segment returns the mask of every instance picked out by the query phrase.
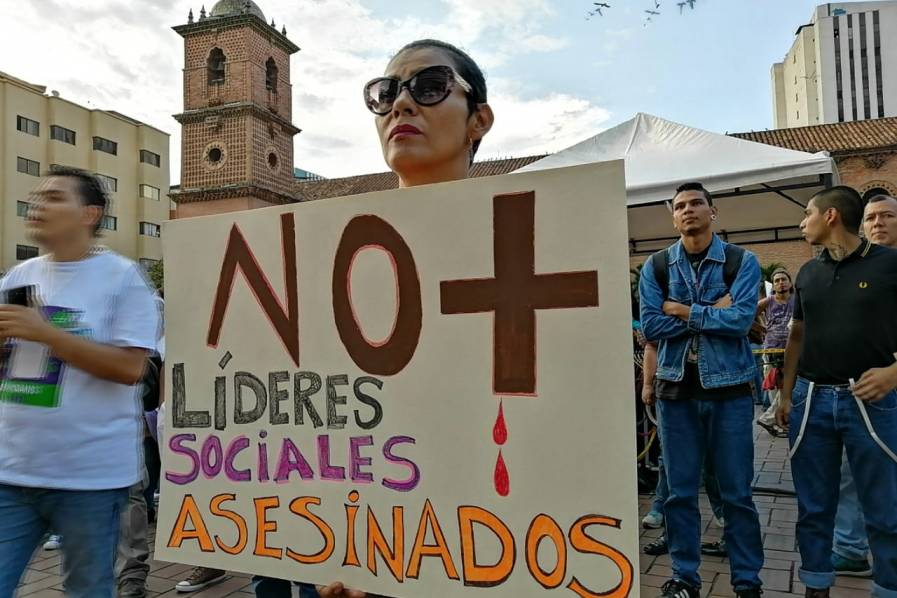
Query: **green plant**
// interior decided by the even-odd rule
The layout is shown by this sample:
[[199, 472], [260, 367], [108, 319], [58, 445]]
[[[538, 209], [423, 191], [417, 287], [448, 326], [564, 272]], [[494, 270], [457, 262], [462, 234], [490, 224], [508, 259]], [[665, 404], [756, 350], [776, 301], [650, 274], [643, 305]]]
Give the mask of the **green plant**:
[[148, 274], [150, 281], [155, 287], [158, 292], [162, 293], [164, 288], [164, 268], [163, 261], [159, 260], [152, 265], [148, 270]]

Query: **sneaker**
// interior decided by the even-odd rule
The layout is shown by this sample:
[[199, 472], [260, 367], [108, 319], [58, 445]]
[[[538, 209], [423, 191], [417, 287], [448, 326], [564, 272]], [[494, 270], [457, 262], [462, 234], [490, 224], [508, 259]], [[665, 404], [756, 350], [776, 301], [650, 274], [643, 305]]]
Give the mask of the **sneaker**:
[[49, 551], [53, 551], [58, 550], [61, 546], [62, 536], [60, 535], [51, 534], [48, 539], [44, 544], [42, 549]]
[[146, 586], [144, 580], [132, 579], [121, 581], [118, 587], [118, 598], [146, 598]]
[[222, 581], [227, 577], [225, 571], [221, 570], [203, 567], [195, 567], [192, 571], [188, 578], [178, 583], [175, 587], [176, 591], [181, 592], [191, 592], [203, 589]]
[[642, 551], [646, 554], [652, 556], [656, 556], [666, 554], [669, 552], [668, 543], [664, 534], [657, 539], [643, 547]]
[[642, 526], [647, 529], [657, 529], [662, 527], [664, 522], [664, 515], [658, 511], [652, 510], [642, 519]]
[[776, 424], [769, 424], [762, 421], [758, 419], [756, 423], [763, 428], [772, 436], [776, 438], [785, 438], [789, 436], [788, 431], [780, 427]]
[[759, 586], [754, 588], [744, 589], [735, 591], [736, 598], [760, 598], [763, 593], [762, 589]]
[[699, 589], [680, 580], [673, 579], [666, 582], [661, 589], [662, 592], [658, 598], [700, 598], [700, 594]]
[[725, 540], [721, 540], [713, 542], [705, 542], [701, 544], [701, 553], [708, 556], [724, 557], [728, 556]]
[[865, 578], [872, 577], [872, 568], [867, 559], [849, 559], [836, 554], [832, 552], [831, 561], [835, 574], [840, 576], [857, 577], [863, 577]]

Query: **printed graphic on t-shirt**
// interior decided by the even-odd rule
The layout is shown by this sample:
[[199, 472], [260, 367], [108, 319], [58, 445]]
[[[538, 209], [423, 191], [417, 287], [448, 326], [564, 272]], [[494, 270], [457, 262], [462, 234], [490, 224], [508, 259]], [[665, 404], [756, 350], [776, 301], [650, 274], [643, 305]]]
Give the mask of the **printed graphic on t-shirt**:
[[[32, 407], [51, 408], [58, 408], [62, 391], [62, 382], [64, 377], [65, 363], [34, 343], [12, 340], [2, 349], [5, 354], [0, 370], [0, 402], [13, 403]], [[40, 308], [45, 318], [53, 325], [70, 333], [82, 336], [90, 336], [90, 330], [82, 324], [81, 319], [83, 312], [63, 307], [48, 306]]]

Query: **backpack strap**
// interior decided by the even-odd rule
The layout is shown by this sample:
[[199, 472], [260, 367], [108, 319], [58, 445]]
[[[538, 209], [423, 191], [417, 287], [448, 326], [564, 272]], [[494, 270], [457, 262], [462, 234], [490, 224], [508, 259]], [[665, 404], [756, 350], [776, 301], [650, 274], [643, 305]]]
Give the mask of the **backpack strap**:
[[745, 252], [744, 248], [733, 244], [726, 244], [725, 249], [725, 262], [723, 268], [723, 279], [727, 289], [731, 290], [733, 284], [741, 267]]
[[669, 281], [668, 262], [669, 258], [668, 253], [669, 249], [667, 248], [656, 252], [649, 258], [654, 276], [661, 290], [663, 298], [667, 300], [669, 293]]
[[[733, 244], [726, 244], [725, 249], [725, 261], [723, 267], [723, 279], [727, 289], [730, 289], [734, 282], [741, 267], [745, 252], [744, 248]], [[664, 299], [668, 299], [669, 291], [669, 248], [655, 252], [649, 259], [656, 280], [662, 292]]]

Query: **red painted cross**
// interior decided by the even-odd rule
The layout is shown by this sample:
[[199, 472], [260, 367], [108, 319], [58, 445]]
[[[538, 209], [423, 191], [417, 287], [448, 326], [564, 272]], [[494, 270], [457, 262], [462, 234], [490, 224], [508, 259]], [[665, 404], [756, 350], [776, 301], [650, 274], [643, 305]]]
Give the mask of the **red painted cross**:
[[598, 277], [596, 271], [535, 274], [535, 192], [496, 195], [493, 200], [493, 226], [494, 278], [442, 281], [440, 286], [442, 314], [462, 314], [494, 312], [493, 345], [494, 372], [493, 377], [494, 392], [498, 394], [534, 394], [536, 387], [536, 310], [561, 308], [594, 307], [598, 305]]

